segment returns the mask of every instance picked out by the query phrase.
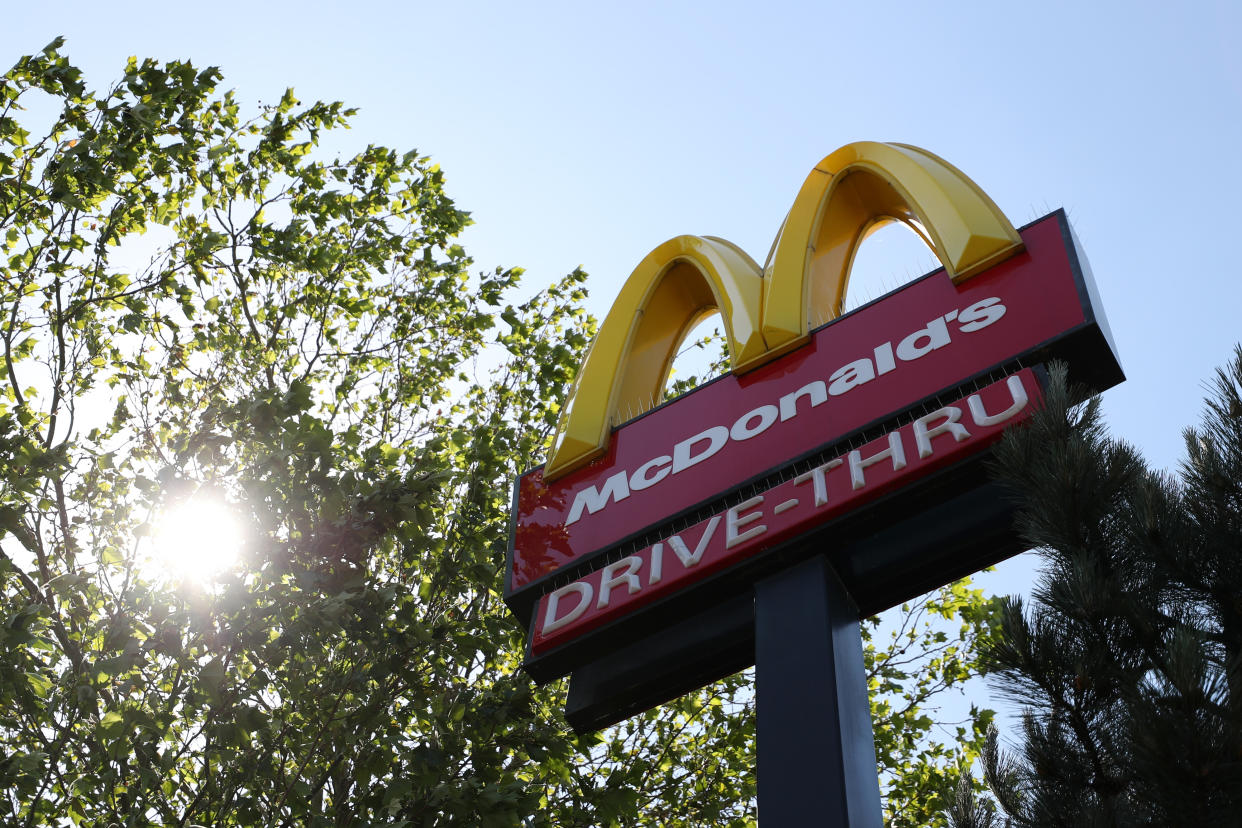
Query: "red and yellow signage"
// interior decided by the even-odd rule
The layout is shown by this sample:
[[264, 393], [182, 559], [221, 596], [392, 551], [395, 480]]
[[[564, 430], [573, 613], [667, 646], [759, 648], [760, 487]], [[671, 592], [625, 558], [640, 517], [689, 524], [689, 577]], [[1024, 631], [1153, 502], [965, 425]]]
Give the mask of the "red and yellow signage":
[[[524, 474], [516, 485], [512, 541], [506, 568], [505, 601], [532, 625], [532, 659], [677, 595], [710, 577], [790, 542], [808, 530], [987, 449], [1005, 426], [1026, 417], [1037, 392], [1026, 366], [1054, 357], [1066, 359], [1077, 376], [1103, 389], [1122, 377], [1086, 268], [1062, 213], [1053, 213], [1018, 232], [977, 186], [945, 161], [916, 147], [860, 142], [837, 151], [816, 166], [799, 193], [763, 269], [737, 247], [717, 238], [682, 236], [658, 246], [631, 274], [591, 347], [545, 466]], [[852, 259], [862, 238], [886, 220], [908, 222], [933, 248], [945, 267], [846, 315], [839, 314]], [[663, 406], [659, 397], [680, 341], [704, 314], [720, 311], [732, 358], [733, 372]], [[973, 395], [964, 389], [983, 378], [1001, 379]]]

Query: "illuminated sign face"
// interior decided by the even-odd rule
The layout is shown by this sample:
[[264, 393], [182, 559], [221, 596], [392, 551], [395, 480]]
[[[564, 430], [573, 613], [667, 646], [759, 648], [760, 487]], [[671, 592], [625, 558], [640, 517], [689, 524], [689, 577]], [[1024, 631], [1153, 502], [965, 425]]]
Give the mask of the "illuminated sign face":
[[564, 644], [598, 627], [806, 531], [986, 448], [1009, 426], [1027, 419], [1040, 394], [1031, 369], [1025, 369], [950, 405], [936, 409], [865, 444], [817, 464], [698, 523], [610, 563], [541, 597], [536, 609], [531, 647], [536, 656]]
[[[515, 487], [513, 531], [506, 569], [505, 599], [514, 612], [531, 623], [530, 660], [570, 664], [557, 656], [597, 633], [692, 592], [702, 582], [786, 548], [813, 528], [892, 496], [939, 470], [981, 455], [1005, 426], [1025, 418], [1038, 392], [1024, 367], [1058, 357], [1069, 362], [1073, 376], [1102, 390], [1122, 378], [1092, 284], [1063, 213], [1053, 213], [1018, 232], [966, 176], [930, 153], [901, 145], [856, 144], [825, 158], [804, 184], [763, 270], [729, 242], [708, 237], [678, 237], [658, 247], [635, 269], [597, 335], [566, 408], [547, 463], [523, 475]], [[862, 237], [886, 219], [912, 223], [946, 266], [846, 315], [839, 315], [851, 261]], [[707, 313], [720, 310], [734, 370], [668, 404], [659, 404], [662, 387], [681, 339]]]

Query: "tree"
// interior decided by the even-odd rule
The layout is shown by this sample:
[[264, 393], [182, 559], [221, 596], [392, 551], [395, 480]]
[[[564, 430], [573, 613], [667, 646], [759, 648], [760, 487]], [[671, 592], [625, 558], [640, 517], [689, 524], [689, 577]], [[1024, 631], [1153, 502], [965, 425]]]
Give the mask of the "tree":
[[[371, 146], [351, 157], [321, 159], [320, 138], [352, 114], [340, 104], [301, 104], [290, 91], [249, 119], [232, 93], [217, 93], [218, 70], [131, 60], [117, 86], [96, 94], [62, 53], [60, 40], [18, 62], [0, 81], [0, 345], [0, 791], [0, 810], [10, 824], [409, 825], [742, 825], [754, 822], [753, 745], [746, 677], [735, 676], [600, 734], [576, 739], [560, 717], [564, 686], [535, 689], [519, 669], [523, 631], [499, 601], [511, 479], [538, 461], [594, 325], [581, 309], [585, 275], [577, 270], [526, 301], [516, 301], [517, 269], [477, 273], [454, 238], [470, 219], [445, 196], [441, 171], [419, 154]], [[973, 663], [962, 642], [988, 630], [987, 601], [956, 586], [923, 611], [963, 624], [961, 635], [916, 625], [871, 657], [883, 717], [876, 734], [899, 796], [933, 788], [969, 754], [922, 739], [934, 725], [924, 706], [938, 690], [958, 684]], [[154, 538], [182, 505], [211, 501], [230, 509], [245, 530], [241, 558], [209, 582], [175, 577], [150, 564]]]
[[970, 703], [967, 713], [950, 722], [937, 706], [955, 693], [964, 695], [964, 683], [981, 672], [980, 653], [995, 633], [999, 617], [999, 599], [987, 596], [966, 578], [947, 585], [888, 614], [891, 625], [886, 631], [879, 616], [865, 619], [861, 627], [877, 758], [885, 803], [885, 822], [892, 828], [923, 828], [946, 825], [944, 811], [953, 800], [956, 782], [983, 751], [995, 711]]
[[1023, 430], [1007, 435], [998, 455], [1001, 472], [1014, 486], [1022, 504], [1020, 527], [1029, 543], [1041, 549], [1046, 569], [1028, 608], [1017, 598], [1007, 600], [1000, 633], [984, 657], [1002, 689], [1026, 707], [1021, 746], [1015, 755], [1001, 749], [994, 734], [983, 759], [987, 782], [1005, 818], [990, 801], [977, 801], [964, 790], [952, 818], [958, 826], [1235, 825], [1242, 803], [1242, 569], [1237, 558], [1242, 547], [1242, 347], [1227, 368], [1217, 372], [1201, 425], [1184, 433], [1188, 453], [1175, 476], [1148, 468], [1135, 448], [1108, 436], [1096, 400], [1066, 389], [1064, 370], [1055, 370], [1046, 408]]

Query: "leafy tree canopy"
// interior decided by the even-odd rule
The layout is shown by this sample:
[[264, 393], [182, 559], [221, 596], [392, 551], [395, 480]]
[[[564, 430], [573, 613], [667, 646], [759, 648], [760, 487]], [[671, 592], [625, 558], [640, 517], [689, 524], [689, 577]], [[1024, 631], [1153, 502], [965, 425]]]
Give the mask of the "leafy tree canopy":
[[[477, 271], [454, 239], [470, 219], [445, 196], [441, 171], [424, 156], [372, 146], [350, 157], [322, 158], [320, 138], [345, 125], [352, 111], [337, 103], [302, 104], [291, 91], [249, 116], [213, 69], [132, 59], [115, 87], [93, 92], [57, 42], [19, 61], [0, 81], [0, 379], [0, 811], [8, 824], [401, 825], [753, 825], [753, 735], [748, 678], [741, 674], [594, 736], [574, 738], [560, 717], [563, 687], [535, 688], [519, 670], [523, 631], [498, 600], [511, 479], [538, 459], [594, 325], [581, 309], [585, 275], [576, 270], [527, 301], [514, 300], [519, 270]], [[978, 711], [945, 739], [933, 739], [932, 697], [961, 683], [975, 666], [969, 644], [992, 629], [991, 605], [976, 590], [954, 584], [868, 647], [878, 744], [894, 825], [923, 825], [949, 777], [980, 748], [988, 713]], [[234, 514], [245, 540], [240, 558], [212, 579], [197, 582], [152, 565], [154, 539], [180, 507], [207, 501]]]

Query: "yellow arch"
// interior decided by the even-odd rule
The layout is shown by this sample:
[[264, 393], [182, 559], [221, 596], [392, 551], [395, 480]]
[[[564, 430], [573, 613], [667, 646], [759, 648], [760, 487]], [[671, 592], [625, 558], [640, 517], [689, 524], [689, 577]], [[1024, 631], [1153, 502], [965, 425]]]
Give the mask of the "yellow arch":
[[761, 277], [759, 267], [743, 250], [720, 238], [682, 235], [665, 242], [648, 254], [631, 274], [597, 332], [565, 409], [543, 474], [546, 481], [583, 465], [606, 450], [610, 427], [653, 407], [659, 402], [677, 350], [687, 333], [708, 313], [720, 311], [734, 370], [743, 370], [762, 360], [767, 350], [760, 331]]
[[770, 350], [778, 353], [797, 345], [809, 336], [813, 311], [828, 320], [839, 316], [852, 261], [863, 238], [891, 220], [906, 223], [930, 245], [956, 284], [1021, 250], [1023, 244], [1012, 224], [986, 194], [957, 168], [930, 152], [906, 144], [858, 142], [844, 146], [822, 160], [807, 177], [777, 237], [764, 274], [763, 333]]
[[597, 333], [560, 420], [544, 473], [545, 482], [578, 468], [606, 451], [611, 427], [658, 404], [678, 345], [703, 315], [720, 310], [735, 374], [745, 372], [803, 343], [809, 335], [813, 313], [825, 321], [839, 315], [853, 259], [861, 241], [882, 224], [898, 220], [910, 226], [933, 248], [955, 285], [1023, 249], [1020, 237], [999, 208], [964, 173], [930, 152], [904, 144], [857, 141], [822, 159], [805, 181], [778, 234], [763, 271], [737, 246], [715, 237], [679, 236], [655, 248], [633, 271]]

